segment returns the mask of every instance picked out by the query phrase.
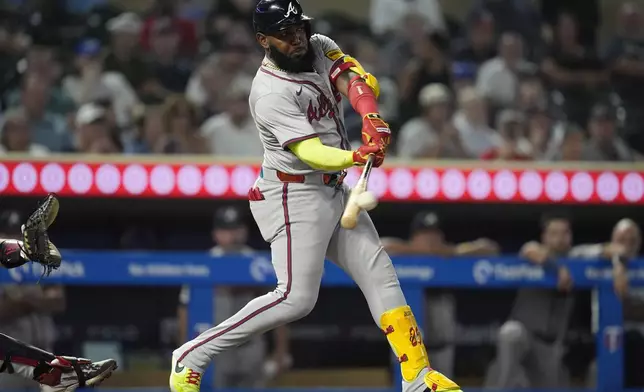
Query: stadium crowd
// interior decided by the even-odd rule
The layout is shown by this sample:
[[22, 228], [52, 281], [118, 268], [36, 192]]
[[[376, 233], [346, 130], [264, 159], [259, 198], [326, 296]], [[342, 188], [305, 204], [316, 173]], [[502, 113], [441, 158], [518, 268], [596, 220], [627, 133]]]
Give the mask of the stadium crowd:
[[[530, 0], [474, 0], [464, 22], [445, 15], [438, 0], [403, 2], [372, 0], [369, 26], [339, 15], [318, 16], [313, 30], [333, 37], [347, 53], [353, 54], [381, 81], [381, 111], [396, 132], [390, 155], [407, 158], [633, 161], [639, 159], [644, 146], [641, 129], [640, 88], [644, 83], [644, 41], [641, 12], [634, 3], [624, 2], [617, 16], [619, 29], [606, 47], [600, 47], [595, 31], [598, 27], [597, 2], [543, 1], [540, 9]], [[1, 151], [41, 155], [54, 152], [206, 154], [261, 158], [262, 150], [255, 127], [248, 113], [247, 98], [252, 78], [263, 55], [254, 39], [249, 16], [255, 0], [184, 1], [157, 0], [149, 11], [139, 15], [106, 1], [69, 2], [12, 0], [6, 2], [0, 18], [2, 121]], [[361, 121], [345, 101], [349, 138], [359, 143]]]
[[[381, 87], [380, 108], [395, 133], [389, 156], [411, 159], [432, 158], [556, 161], [637, 161], [644, 155], [644, 115], [639, 108], [644, 102], [644, 16], [635, 3], [623, 1], [616, 16], [619, 29], [606, 44], [596, 36], [600, 21], [598, 0], [472, 0], [465, 19], [457, 20], [444, 13], [438, 0], [372, 0], [368, 24], [341, 15], [315, 15], [314, 31], [331, 36], [378, 78]], [[229, 157], [262, 158], [262, 147], [247, 105], [251, 82], [263, 55], [255, 40], [250, 19], [255, 0], [158, 0], [142, 14], [103, 0], [5, 0], [0, 15], [0, 154], [16, 152], [40, 156], [59, 152], [117, 154], [206, 154]], [[559, 292], [520, 290], [509, 318], [498, 331], [496, 357], [484, 381], [487, 387], [568, 386], [570, 378], [561, 364], [572, 307], [574, 287], [565, 267], [559, 269]], [[642, 235], [636, 222], [626, 219], [617, 222], [613, 232], [598, 234], [605, 243], [579, 246], [574, 239], [568, 216], [544, 217], [541, 236], [521, 247], [520, 255], [534, 264], [547, 267], [554, 258], [572, 256], [590, 258], [604, 257], [613, 260], [616, 292], [625, 301], [626, 317], [635, 321], [644, 320], [641, 292], [629, 290], [623, 261], [639, 255]], [[424, 210], [412, 221], [409, 238], [386, 238], [382, 241], [391, 255], [416, 254], [439, 256], [494, 256], [508, 251], [507, 247], [485, 237], [457, 244], [448, 243], [438, 214]], [[218, 367], [220, 386], [258, 386], [268, 381], [253, 378], [264, 360], [272, 366], [261, 375], [267, 379], [293, 366], [287, 328], [275, 333], [273, 353], [259, 339], [231, 355], [259, 360], [247, 369]], [[448, 374], [453, 372], [456, 323], [454, 300], [449, 293], [432, 297], [426, 329], [433, 360]], [[255, 252], [242, 212], [232, 207], [218, 210], [212, 233], [212, 255]], [[644, 385], [636, 360], [644, 350], [644, 328], [628, 330], [626, 382], [633, 387]], [[222, 289], [217, 295], [218, 319], [225, 318], [244, 305], [255, 292]], [[130, 230], [121, 237], [121, 249], [166, 249], [144, 231]], [[344, 101], [349, 139], [360, 144], [361, 120]], [[188, 294], [183, 289], [178, 303], [179, 341], [186, 339]], [[9, 212], [0, 217], [0, 230], [12, 236], [19, 227]], [[47, 293], [35, 289], [24, 296], [42, 296]], [[53, 336], [47, 336], [43, 346], [53, 344]], [[534, 360], [520, 370], [516, 365]], [[65, 299], [56, 287], [56, 299]], [[73, 233], [74, 242], [84, 234]]]

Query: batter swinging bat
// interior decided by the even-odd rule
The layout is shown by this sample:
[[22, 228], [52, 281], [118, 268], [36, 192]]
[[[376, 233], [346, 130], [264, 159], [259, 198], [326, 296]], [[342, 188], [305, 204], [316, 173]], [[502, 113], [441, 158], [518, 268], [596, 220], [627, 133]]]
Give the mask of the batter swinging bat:
[[359, 214], [361, 209], [358, 203], [358, 197], [367, 190], [368, 180], [373, 164], [374, 156], [370, 155], [364, 167], [361, 175], [355, 186], [351, 192], [348, 201], [341, 218], [341, 226], [346, 229], [354, 229], [357, 224]]

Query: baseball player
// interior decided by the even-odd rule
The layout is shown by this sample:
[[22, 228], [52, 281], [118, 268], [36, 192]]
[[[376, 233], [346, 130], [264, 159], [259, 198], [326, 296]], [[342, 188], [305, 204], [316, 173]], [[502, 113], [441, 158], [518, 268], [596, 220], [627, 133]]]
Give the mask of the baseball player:
[[[4, 334], [0, 334], [0, 373], [7, 373], [38, 382], [42, 392], [71, 392], [80, 387], [94, 387], [110, 376], [117, 366], [116, 362], [112, 359], [95, 362], [87, 359], [64, 356], [58, 356], [22, 342]], [[58, 212], [58, 200], [51, 194], [44, 202], [28, 219], [22, 227], [22, 240], [0, 239], [0, 264], [6, 268], [16, 268], [30, 261], [41, 264], [44, 269], [43, 275], [47, 275], [53, 270], [58, 268], [62, 261], [61, 255], [53, 243], [49, 240], [47, 229], [54, 221]]]
[[[274, 291], [253, 300], [232, 317], [175, 350], [169, 383], [173, 392], [199, 392], [203, 372], [215, 356], [250, 339], [254, 336], [306, 316], [315, 307], [326, 258], [341, 266], [354, 280], [364, 294], [375, 322], [379, 325], [400, 362], [404, 391], [461, 391], [460, 387], [440, 373], [432, 369], [414, 316], [404, 297], [393, 265], [381, 244], [375, 228], [367, 213], [361, 211], [356, 229], [346, 230], [338, 226], [350, 191], [343, 183], [346, 168], [364, 165], [372, 155], [375, 168], [382, 164], [391, 136], [389, 125], [379, 116], [377, 101], [379, 90], [377, 79], [365, 71], [355, 58], [345, 54], [329, 37], [311, 33], [311, 18], [305, 15], [297, 0], [260, 0], [255, 8], [253, 18], [257, 41], [265, 51], [266, 55], [254, 79], [249, 100], [251, 113], [259, 130], [264, 149], [264, 159], [260, 176], [249, 193], [250, 209], [264, 239], [270, 243], [273, 264], [279, 283]], [[363, 119], [362, 146], [351, 152], [343, 120], [341, 101], [344, 95]]]

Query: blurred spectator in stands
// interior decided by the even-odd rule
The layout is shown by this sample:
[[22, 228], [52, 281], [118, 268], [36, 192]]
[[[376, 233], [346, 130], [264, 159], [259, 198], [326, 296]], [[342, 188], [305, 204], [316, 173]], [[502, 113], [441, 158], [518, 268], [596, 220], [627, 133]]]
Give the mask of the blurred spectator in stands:
[[14, 86], [17, 81], [18, 75], [18, 62], [27, 49], [29, 42], [29, 38], [25, 31], [25, 27], [18, 21], [19, 17], [16, 13], [4, 10], [0, 10], [0, 91], [5, 91]]
[[499, 331], [496, 360], [488, 370], [485, 384], [485, 388], [513, 389], [518, 387], [539, 388], [564, 388], [569, 384], [562, 360], [564, 350], [563, 341], [574, 306], [574, 298], [570, 295], [564, 295], [572, 289], [573, 283], [568, 268], [557, 263], [557, 259], [569, 256], [572, 245], [572, 232], [570, 219], [562, 214], [548, 214], [542, 220], [541, 242], [532, 241], [525, 244], [520, 251], [520, 256], [527, 259], [531, 264], [549, 270], [556, 270], [558, 275], [558, 292], [546, 289], [523, 288], [519, 290], [509, 320], [502, 325]]
[[21, 62], [17, 70], [20, 73], [15, 75], [15, 82], [18, 83], [12, 90], [6, 90], [6, 101], [7, 107], [15, 107], [20, 105], [22, 98], [22, 91], [20, 84], [31, 75], [33, 75], [40, 79], [46, 80], [49, 85], [49, 96], [47, 104], [47, 111], [62, 115], [67, 115], [75, 110], [76, 105], [72, 98], [59, 85], [60, 79], [62, 72], [62, 67], [56, 56], [56, 49], [48, 43], [36, 41], [29, 48], [25, 54], [24, 62]]
[[416, 255], [421, 254], [442, 256], [446, 257], [461, 256], [485, 256], [498, 255], [500, 251], [499, 245], [495, 242], [486, 238], [482, 238], [469, 242], [465, 242], [457, 244], [452, 244], [446, 241], [438, 215], [432, 211], [422, 211], [417, 214], [413, 218], [410, 230], [410, 239], [406, 241], [394, 238], [383, 238], [383, 245], [387, 251], [392, 254], [397, 254]]
[[596, 47], [597, 43], [597, 31], [602, 24], [600, 6], [600, 0], [560, 0], [552, 1], [546, 0], [541, 2], [541, 17], [543, 20], [543, 34], [547, 41], [557, 34], [553, 32], [557, 29], [558, 19], [563, 12], [571, 15], [580, 23], [579, 30], [579, 41], [582, 46], [589, 47]]
[[73, 152], [90, 153], [101, 153], [120, 152], [122, 149], [119, 142], [114, 140], [116, 136], [108, 118], [106, 108], [92, 102], [81, 106], [77, 112], [75, 119], [74, 144]]
[[152, 146], [154, 153], [191, 154], [201, 154], [209, 152], [209, 143], [199, 133], [199, 127], [201, 123], [200, 113], [196, 107], [188, 102], [184, 96], [176, 95], [168, 98], [164, 104], [162, 116], [163, 126], [162, 125], [163, 132], [156, 145]]
[[571, 122], [556, 127], [548, 151], [544, 158], [547, 160], [556, 161], [581, 161], [583, 152], [584, 144], [586, 140], [583, 130]]
[[525, 118], [523, 114], [513, 109], [505, 109], [498, 113], [496, 121], [496, 127], [502, 139], [501, 146], [492, 148], [482, 155], [482, 159], [495, 160], [529, 160], [533, 159], [533, 148], [526, 136], [526, 127]]
[[510, 32], [517, 33], [522, 37], [527, 46], [527, 51], [532, 50], [537, 48], [540, 40], [540, 31], [541, 27], [540, 16], [531, 0], [476, 0], [472, 6], [470, 13], [469, 20], [476, 19], [481, 13], [486, 12], [490, 13], [494, 18], [497, 36]]
[[524, 74], [519, 80], [517, 95], [515, 105], [516, 109], [526, 112], [540, 107], [545, 109], [548, 105], [548, 97], [543, 83], [537, 73], [531, 74]]
[[588, 161], [631, 161], [642, 158], [624, 142], [617, 134], [616, 124], [617, 120], [615, 109], [609, 106], [600, 103], [594, 106], [591, 112], [589, 127], [590, 138], [584, 145], [582, 153], [582, 159]]
[[443, 36], [434, 33], [423, 37], [418, 37], [412, 43], [412, 49], [413, 57], [407, 63], [403, 71], [398, 77], [398, 83], [400, 90], [400, 121], [406, 121], [420, 114], [420, 106], [418, 100], [419, 93], [423, 86], [434, 83], [440, 83], [447, 86], [451, 86], [451, 67], [448, 57], [448, 49], [449, 41]]
[[644, 154], [644, 131], [641, 126], [644, 122], [644, 115], [641, 109], [644, 105], [642, 94], [644, 90], [644, 34], [642, 13], [638, 5], [632, 2], [625, 2], [620, 9], [617, 26], [619, 30], [608, 46], [606, 56], [612, 72], [612, 84], [621, 101], [626, 112], [624, 136], [629, 145]]
[[76, 56], [74, 60], [74, 71], [63, 79], [63, 87], [79, 106], [88, 103], [100, 100], [110, 100], [113, 104], [117, 122], [121, 126], [126, 126], [131, 122], [130, 109], [138, 103], [138, 98], [132, 87], [122, 73], [104, 70], [102, 47], [99, 40], [88, 38], [80, 41], [75, 48]]
[[473, 158], [479, 158], [485, 153], [495, 148], [501, 147], [503, 141], [499, 134], [493, 129], [488, 126], [488, 114], [487, 105], [485, 101], [475, 88], [471, 87], [467, 87], [460, 91], [458, 98], [458, 109], [453, 119], [454, 126], [458, 132], [463, 148], [468, 157]]
[[198, 23], [204, 20], [208, 12], [213, 6], [212, 1], [208, 0], [183, 0], [178, 4], [176, 14], [181, 18]]
[[497, 52], [496, 34], [493, 15], [488, 12], [484, 11], [474, 16], [469, 22], [466, 38], [456, 43], [453, 57], [455, 61], [471, 63], [475, 64], [477, 67], [496, 56]]
[[424, 87], [419, 94], [419, 100], [423, 111], [422, 116], [409, 120], [401, 129], [397, 143], [397, 156], [403, 158], [462, 158], [466, 157], [461, 145], [459, 136], [451, 122], [452, 106], [453, 101], [451, 91], [443, 84], [431, 84]]
[[51, 88], [50, 82], [47, 79], [35, 74], [30, 74], [22, 80], [21, 102], [21, 106], [14, 108], [18, 111], [27, 119], [31, 133], [31, 138], [32, 142], [44, 146], [50, 150], [55, 152], [59, 152], [71, 145], [71, 139], [69, 135], [65, 118], [58, 114], [47, 110], [47, 104], [50, 100]]
[[[103, 4], [99, 4], [92, 8], [89, 13], [76, 15], [85, 22], [84, 36], [94, 38], [105, 44], [109, 42], [111, 34], [107, 25], [109, 21], [116, 18], [125, 11], [120, 6], [113, 1], [107, 1]], [[137, 40], [140, 41], [140, 34]], [[65, 2], [70, 0], [61, 0]]]
[[402, 59], [411, 59], [414, 55], [412, 48], [413, 42], [418, 40], [418, 38], [427, 35], [425, 28], [425, 23], [422, 16], [414, 14], [407, 14], [404, 18], [396, 31], [392, 34], [382, 37], [382, 47], [380, 60], [384, 67], [385, 73], [394, 77], [400, 75], [404, 70], [408, 62]]
[[[215, 388], [245, 388], [264, 387], [269, 380], [292, 365], [289, 342], [288, 326], [281, 326], [272, 332], [274, 346], [272, 354], [268, 355], [268, 348], [263, 336], [256, 336], [243, 345], [218, 355], [215, 364]], [[216, 245], [209, 252], [212, 257], [221, 257], [229, 255], [254, 256], [255, 250], [247, 245], [248, 228], [245, 217], [240, 209], [234, 206], [223, 206], [216, 211], [212, 233], [212, 240]], [[233, 315], [256, 297], [265, 293], [253, 287], [226, 287], [220, 286], [215, 289], [214, 303], [215, 307], [215, 326]], [[184, 286], [181, 291], [178, 312], [180, 330], [179, 343], [189, 338], [187, 309], [190, 299], [189, 286]], [[271, 263], [266, 260], [269, 270]]]
[[163, 107], [159, 104], [154, 105], [139, 105], [133, 108], [134, 127], [127, 132], [123, 134], [122, 138], [124, 146], [124, 152], [128, 154], [140, 154], [151, 153], [154, 146], [161, 145], [164, 138]]
[[[644, 375], [637, 364], [644, 353], [644, 333], [642, 329], [642, 323], [644, 319], [644, 290], [636, 287], [629, 290], [628, 294], [623, 298], [625, 329], [624, 343], [625, 355], [624, 359], [625, 369], [624, 374], [625, 388], [644, 388]], [[610, 243], [616, 245], [615, 253], [622, 256], [622, 260], [632, 260], [640, 255], [642, 240], [641, 228], [633, 221], [629, 219], [623, 219], [615, 226]], [[620, 294], [620, 285], [617, 284], [620, 279], [623, 287], [628, 287], [628, 274], [622, 272], [625, 268], [619, 263], [615, 263], [617, 270], [613, 273], [619, 278], [614, 280], [616, 292]]]
[[220, 0], [213, 5], [205, 22], [205, 37], [210, 45], [210, 50], [216, 50], [220, 48], [225, 41], [225, 37], [236, 27], [252, 30], [252, 13], [257, 1], [255, 0]]
[[111, 41], [110, 50], [104, 61], [104, 67], [106, 71], [110, 71], [122, 74], [128, 81], [135, 90], [140, 92], [147, 77], [148, 69], [141, 55], [139, 38], [142, 27], [142, 22], [136, 14], [129, 12], [118, 15], [119, 16], [108, 21], [107, 28], [111, 35]]
[[[491, 256], [499, 254], [499, 245], [493, 241], [483, 238], [472, 241], [454, 245], [446, 241], [438, 215], [431, 211], [420, 211], [412, 220], [409, 240], [405, 241], [397, 238], [382, 238], [383, 245], [390, 255], [428, 255], [444, 257], [465, 256]], [[426, 320], [419, 320], [420, 324], [426, 326], [424, 333], [425, 341], [431, 354], [432, 365], [438, 368], [447, 375], [453, 375], [455, 346], [456, 316], [456, 304], [452, 293], [432, 290], [428, 297], [427, 315]]]
[[[628, 263], [639, 255], [641, 248], [642, 236], [640, 227], [631, 219], [621, 219], [614, 227], [611, 236], [610, 241], [606, 243], [583, 245], [578, 246], [579, 252], [571, 256], [592, 259], [604, 259], [612, 263], [613, 269], [613, 284], [615, 292], [623, 301], [624, 309], [625, 329], [624, 342], [625, 356], [624, 360], [625, 370], [625, 388], [641, 388], [644, 384], [644, 376], [641, 371], [641, 367], [635, 365], [644, 352], [644, 338], [640, 328], [644, 313], [644, 302], [642, 298], [643, 291], [639, 287], [629, 290], [628, 283]], [[592, 362], [588, 376], [589, 387], [595, 387], [596, 373], [596, 363]], [[593, 313], [598, 311], [598, 304], [593, 302]], [[595, 329], [592, 333], [598, 333]]]
[[571, 14], [560, 14], [556, 27], [554, 41], [550, 46], [544, 60], [541, 64], [541, 70], [549, 87], [561, 93], [563, 97], [563, 108], [568, 120], [576, 123], [582, 127], [586, 124], [588, 112], [601, 88], [605, 86], [608, 81], [608, 75], [602, 62], [597, 56], [595, 48], [589, 47], [584, 47], [579, 38], [577, 21]]
[[[116, 118], [116, 115], [112, 101], [108, 99], [104, 99], [102, 100], [98, 100], [91, 103], [95, 105], [104, 110], [104, 114], [103, 116], [109, 128], [114, 130], [118, 133], [121, 129]], [[132, 114], [129, 115], [132, 116]]]
[[178, 16], [178, 0], [156, 0], [153, 7], [150, 17], [145, 20], [141, 39], [144, 50], [149, 50], [153, 48], [153, 43], [154, 29], [157, 28], [157, 22], [169, 23], [172, 25], [172, 29], [176, 31], [178, 36], [178, 47], [182, 55], [190, 56], [195, 54], [198, 47], [198, 43], [197, 28], [195, 23]]
[[520, 36], [514, 33], [504, 33], [499, 40], [498, 49], [498, 56], [483, 63], [479, 69], [476, 85], [477, 89], [481, 95], [488, 99], [491, 104], [495, 107], [508, 107], [512, 106], [516, 103], [517, 93], [519, 90], [519, 81], [522, 74], [534, 72], [535, 66], [524, 58], [524, 52], [523, 43]]
[[538, 160], [545, 159], [547, 154], [555, 121], [552, 115], [545, 104], [541, 105], [536, 105], [525, 110], [526, 117], [527, 137], [533, 149], [533, 157]]
[[210, 118], [201, 126], [201, 135], [209, 141], [210, 152], [216, 155], [236, 157], [249, 157], [262, 158], [264, 150], [259, 137], [259, 133], [249, 110], [248, 101], [252, 82], [251, 78], [237, 78], [225, 93], [226, 111]]
[[371, 28], [371, 32], [377, 36], [385, 36], [394, 32], [404, 25], [408, 15], [415, 15], [420, 17], [422, 21], [422, 28], [427, 33], [437, 32], [442, 33], [447, 33], [447, 27], [441, 6], [439, 0], [411, 0], [402, 2], [398, 0], [371, 0], [369, 19]]
[[150, 61], [150, 78], [157, 82], [166, 90], [172, 93], [184, 93], [192, 71], [192, 64], [186, 57], [180, 57], [180, 36], [176, 26], [172, 24], [171, 19], [157, 19], [150, 29], [150, 41], [151, 49], [149, 61]]
[[461, 90], [466, 87], [470, 87], [475, 85], [477, 74], [477, 65], [473, 63], [465, 62], [452, 62], [451, 72], [452, 86], [453, 91], [458, 95]]
[[6, 113], [3, 119], [3, 123], [0, 136], [0, 154], [11, 153], [23, 153], [35, 156], [45, 156], [50, 152], [47, 147], [32, 142], [31, 131], [26, 117], [24, 111], [20, 110], [13, 110]]
[[[56, 333], [54, 322], [52, 316], [65, 311], [66, 305], [65, 292], [63, 287], [32, 284], [3, 284], [0, 288], [0, 332], [11, 336], [24, 342], [49, 351], [53, 350]], [[0, 238], [7, 239], [21, 239], [21, 225], [25, 218], [18, 211], [3, 211], [0, 215]], [[38, 387], [33, 385], [33, 381], [17, 377], [4, 377], [0, 378], [0, 389], [7, 390], [38, 391]], [[34, 274], [33, 267], [30, 262], [27, 266], [29, 272], [23, 268], [16, 268], [9, 273], [19, 282], [22, 274]]]
[[641, 248], [641, 231], [637, 223], [630, 219], [621, 219], [614, 227], [611, 236], [610, 241], [606, 243], [581, 245], [576, 246], [569, 256], [574, 258], [597, 259], [605, 259], [611, 262], [613, 266], [614, 289], [616, 293], [620, 298], [624, 298], [628, 293], [628, 289], [627, 262], [637, 257]]
[[[189, 100], [204, 111], [207, 116], [211, 116], [219, 113], [225, 110], [226, 103], [224, 96], [225, 91], [229, 88], [229, 84], [236, 79], [245, 75], [254, 75], [254, 74], [259, 63], [253, 64], [250, 60], [249, 54], [252, 50], [244, 43], [226, 42], [219, 53], [208, 56], [199, 66], [192, 76], [188, 84], [186, 95]], [[247, 71], [251, 67], [256, 68], [252, 73]]]

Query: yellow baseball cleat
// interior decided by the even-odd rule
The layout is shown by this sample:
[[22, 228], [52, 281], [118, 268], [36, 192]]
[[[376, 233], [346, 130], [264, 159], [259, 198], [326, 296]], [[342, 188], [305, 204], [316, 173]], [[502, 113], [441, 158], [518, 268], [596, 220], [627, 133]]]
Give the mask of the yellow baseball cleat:
[[199, 392], [202, 378], [202, 374], [189, 368], [173, 359], [173, 365], [169, 381], [170, 389], [173, 392]]
[[435, 392], [462, 392], [461, 388], [454, 382], [441, 373], [435, 370], [431, 369], [424, 377], [424, 381], [428, 388], [428, 391]]

